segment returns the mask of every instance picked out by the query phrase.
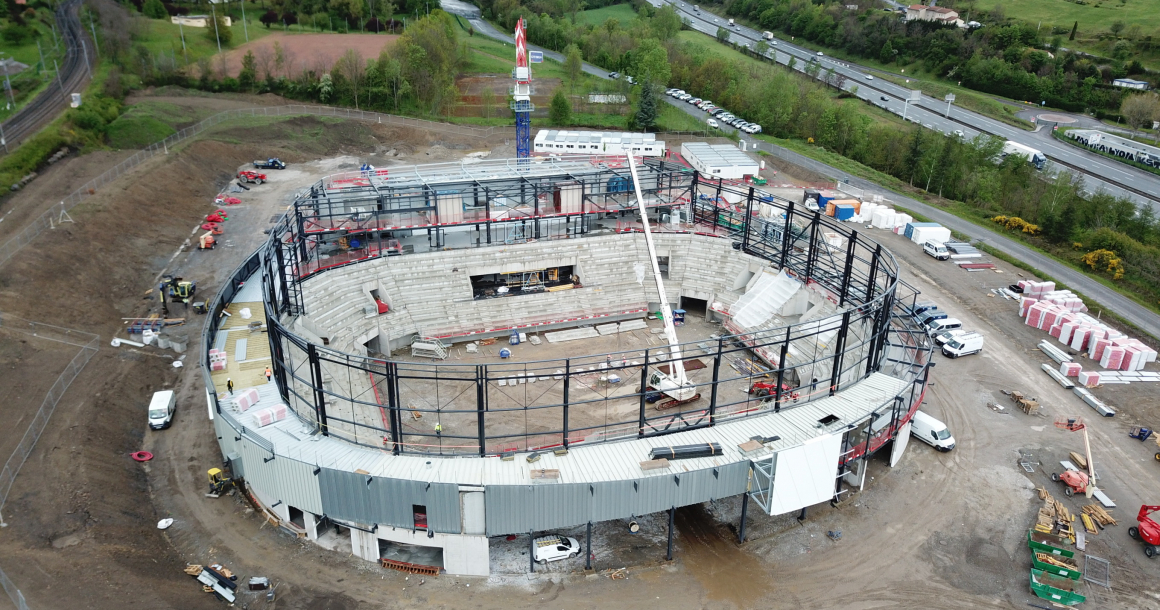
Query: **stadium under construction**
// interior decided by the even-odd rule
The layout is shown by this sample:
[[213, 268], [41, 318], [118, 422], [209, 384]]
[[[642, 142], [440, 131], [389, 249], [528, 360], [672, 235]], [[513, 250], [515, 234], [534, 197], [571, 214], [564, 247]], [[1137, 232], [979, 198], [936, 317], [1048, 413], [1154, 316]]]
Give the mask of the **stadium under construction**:
[[393, 544], [432, 549], [428, 564], [453, 574], [488, 575], [490, 538], [527, 535], [668, 511], [671, 543], [672, 510], [684, 506], [741, 495], [745, 509], [778, 516], [837, 499], [866, 483], [866, 460], [885, 446], [900, 454], [931, 368], [929, 339], [900, 308], [916, 299], [889, 251], [848, 225], [738, 182], [722, 182], [663, 159], [583, 156], [400, 167], [330, 176], [302, 190], [260, 249], [248, 257], [209, 306], [202, 358], [209, 407], [224, 461], [256, 502], [289, 531], [371, 561], [393, 562]]

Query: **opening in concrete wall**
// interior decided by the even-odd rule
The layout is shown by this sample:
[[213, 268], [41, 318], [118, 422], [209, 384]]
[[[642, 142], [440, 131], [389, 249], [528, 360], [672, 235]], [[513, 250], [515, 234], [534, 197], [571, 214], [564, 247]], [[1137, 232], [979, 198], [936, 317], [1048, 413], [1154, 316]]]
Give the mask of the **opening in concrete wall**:
[[305, 529], [305, 520], [303, 511], [292, 506], [288, 506], [289, 520], [292, 523], [296, 525], [300, 528]]
[[574, 272], [574, 265], [560, 266], [506, 273], [495, 273], [470, 276], [474, 300], [524, 295], [567, 290], [577, 286], [579, 279]]
[[439, 547], [428, 547], [395, 542], [379, 539], [378, 544], [380, 558], [393, 562], [397, 562], [414, 565], [444, 568], [443, 549]]
[[707, 311], [707, 300], [682, 296], [679, 301], [681, 309], [685, 310], [687, 315], [705, 315]]

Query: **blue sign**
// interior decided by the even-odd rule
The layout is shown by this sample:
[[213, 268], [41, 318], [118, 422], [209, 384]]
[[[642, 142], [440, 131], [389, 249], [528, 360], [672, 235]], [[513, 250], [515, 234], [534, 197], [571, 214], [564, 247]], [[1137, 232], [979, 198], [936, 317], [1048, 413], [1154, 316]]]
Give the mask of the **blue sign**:
[[529, 51], [529, 59], [530, 63], [543, 63], [543, 51]]

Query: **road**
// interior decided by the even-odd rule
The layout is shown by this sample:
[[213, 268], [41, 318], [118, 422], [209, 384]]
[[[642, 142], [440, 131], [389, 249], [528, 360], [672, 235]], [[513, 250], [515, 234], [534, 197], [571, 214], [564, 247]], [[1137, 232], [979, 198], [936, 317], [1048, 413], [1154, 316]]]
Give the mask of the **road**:
[[[1139, 204], [1148, 203], [1160, 213], [1160, 177], [1052, 139], [1049, 133], [1032, 133], [958, 107], [948, 106], [946, 101], [922, 95], [917, 103], [904, 103], [913, 90], [881, 79], [875, 79], [869, 69], [825, 56], [815, 51], [799, 47], [775, 37], [766, 56], [781, 64], [788, 64], [791, 57], [796, 61], [795, 69], [804, 72], [809, 62], [820, 61], [822, 69], [818, 79], [824, 78], [828, 68], [844, 78], [841, 86], [861, 99], [930, 129], [949, 134], [960, 131], [967, 140], [981, 133], [1002, 137], [1042, 151], [1058, 168], [1083, 173], [1088, 192], [1103, 191], [1119, 197], [1125, 197]], [[751, 46], [761, 39], [763, 33], [743, 26], [728, 28], [728, 20], [704, 11], [694, 10], [694, 5], [678, 0], [648, 0], [654, 6], [673, 5], [693, 30], [715, 37], [718, 27], [726, 27], [731, 31], [730, 40]]]
[[[923, 215], [958, 232], [985, 243], [1006, 254], [1028, 263], [1085, 296], [1114, 311], [1121, 317], [1153, 337], [1160, 339], [1160, 316], [1082, 273], [994, 231], [981, 227], [942, 210], [885, 188], [869, 181], [850, 177], [845, 172], [783, 148], [740, 134], [751, 149], [768, 151], [795, 164], [859, 187], [871, 194], [881, 194], [895, 204]], [[466, 17], [476, 31], [486, 36], [514, 44], [514, 38], [501, 32], [481, 18], [478, 8], [455, 0], [442, 0], [443, 10]], [[662, 96], [665, 101], [702, 121], [707, 115], [696, 107], [676, 100], [669, 96]], [[608, 79], [608, 71], [585, 63], [584, 72]], [[561, 54], [529, 45], [529, 49], [544, 51], [546, 57], [559, 61], [564, 59]]]
[[2, 125], [5, 147], [11, 151], [22, 140], [37, 132], [43, 125], [54, 119], [61, 110], [68, 107], [71, 93], [80, 93], [91, 76], [86, 60], [90, 66], [95, 63], [96, 57], [91, 46], [86, 40], [84, 30], [77, 14], [81, 0], [67, 0], [56, 9], [55, 16], [66, 45], [66, 55], [63, 63], [60, 67], [56, 85], [48, 88]]

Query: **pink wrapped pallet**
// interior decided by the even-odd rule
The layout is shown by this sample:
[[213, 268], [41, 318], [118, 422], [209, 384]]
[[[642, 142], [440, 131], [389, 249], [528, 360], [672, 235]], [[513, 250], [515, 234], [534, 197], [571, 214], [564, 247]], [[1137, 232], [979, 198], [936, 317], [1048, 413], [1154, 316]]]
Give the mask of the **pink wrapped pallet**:
[[1019, 313], [1020, 317], [1025, 318], [1026, 320], [1028, 309], [1038, 301], [1036, 299], [1025, 296], [1020, 298], [1020, 308]]
[[1157, 352], [1140, 341], [1136, 339], [1132, 339], [1129, 346], [1133, 347], [1143, 354], [1144, 362], [1155, 362], [1157, 358]]
[[1031, 282], [1028, 280], [1020, 280], [1017, 284], [1018, 286], [1026, 292], [1027, 289]]
[[1060, 364], [1059, 372], [1067, 377], [1076, 377], [1081, 371], [1081, 364], [1074, 362], [1065, 362]]
[[1040, 283], [1042, 288], [1042, 292], [1051, 292], [1056, 290], [1056, 286], [1054, 281], [1046, 281]]
[[1125, 348], [1125, 353], [1121, 363], [1120, 370], [1129, 371], [1134, 371], [1141, 370], [1144, 366], [1144, 356], [1142, 351], [1133, 346], [1129, 346]]
[[1057, 306], [1047, 311], [1044, 314], [1042, 323], [1040, 328], [1049, 329], [1056, 324], [1056, 322], [1065, 312], [1061, 307]]
[[1124, 355], [1124, 348], [1112, 345], [1106, 348], [1103, 353], [1102, 357], [1100, 361], [1100, 366], [1109, 370], [1118, 370], [1122, 362]]
[[1042, 302], [1038, 302], [1029, 309], [1026, 321], [1027, 324], [1036, 328], [1042, 328], [1043, 317], [1045, 312], [1052, 306], [1048, 303]]
[[252, 413], [254, 423], [256, 427], [263, 427], [282, 420], [286, 418], [288, 409], [283, 403], [275, 406], [259, 410]]
[[1069, 345], [1072, 349], [1078, 350], [1082, 350], [1086, 345], [1087, 340], [1091, 332], [1091, 326], [1081, 326], [1074, 332]]
[[258, 391], [255, 389], [248, 389], [238, 394], [234, 401], [240, 412], [245, 412], [260, 400]]
[[1089, 356], [1092, 360], [1099, 361], [1101, 360], [1105, 349], [1111, 346], [1111, 341], [1107, 339], [1099, 339], [1099, 340], [1092, 342], [1089, 348]]
[[1074, 322], [1066, 322], [1061, 325], [1061, 330], [1057, 337], [1060, 343], [1065, 345], [1069, 345], [1073, 334], [1078, 324]]
[[1100, 381], [1100, 373], [1095, 371], [1082, 371], [1078, 373], [1078, 381], [1080, 385], [1090, 388], [1099, 385]]
[[221, 370], [225, 370], [227, 363], [227, 356], [224, 350], [210, 349], [208, 353], [211, 371]]
[[1049, 335], [1055, 338], [1059, 338], [1062, 328], [1062, 324], [1057, 323], [1051, 327], [1049, 331]]

